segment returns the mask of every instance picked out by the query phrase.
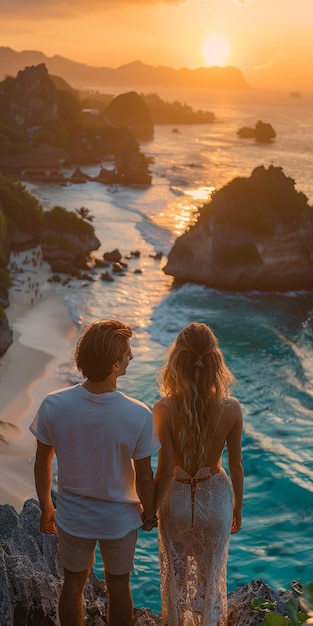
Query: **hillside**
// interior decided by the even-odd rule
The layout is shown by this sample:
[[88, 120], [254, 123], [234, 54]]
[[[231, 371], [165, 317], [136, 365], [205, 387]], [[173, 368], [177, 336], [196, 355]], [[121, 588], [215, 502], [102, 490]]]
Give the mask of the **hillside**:
[[49, 57], [38, 51], [27, 51], [17, 52], [8, 47], [0, 47], [0, 81], [7, 76], [15, 76], [19, 70], [23, 70], [25, 67], [44, 63], [50, 74], [54, 74], [61, 77], [76, 88], [91, 87], [95, 88], [116, 87], [140, 87], [149, 89], [160, 87], [186, 87], [190, 88], [197, 87], [215, 89], [249, 89], [250, 85], [246, 81], [238, 68], [232, 67], [222, 68], [218, 67], [200, 68], [194, 69], [182, 68], [178, 70], [169, 67], [161, 66], [155, 67], [136, 61], [114, 68], [104, 66], [100, 67], [94, 67], [67, 59], [58, 55]]

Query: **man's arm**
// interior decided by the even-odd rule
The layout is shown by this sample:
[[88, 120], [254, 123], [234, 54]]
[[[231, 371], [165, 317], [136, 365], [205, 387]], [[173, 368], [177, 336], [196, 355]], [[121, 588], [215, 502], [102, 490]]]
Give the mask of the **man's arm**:
[[134, 464], [136, 475], [136, 490], [143, 507], [143, 530], [150, 530], [156, 526], [157, 526], [157, 520], [155, 515], [154, 500], [155, 485], [151, 465], [151, 456], [136, 460], [134, 460]]
[[55, 521], [55, 508], [53, 504], [51, 496], [52, 480], [52, 461], [54, 453], [54, 447], [42, 443], [37, 440], [37, 449], [34, 470], [36, 489], [42, 512], [40, 522], [40, 531], [49, 534], [56, 534], [57, 532]]

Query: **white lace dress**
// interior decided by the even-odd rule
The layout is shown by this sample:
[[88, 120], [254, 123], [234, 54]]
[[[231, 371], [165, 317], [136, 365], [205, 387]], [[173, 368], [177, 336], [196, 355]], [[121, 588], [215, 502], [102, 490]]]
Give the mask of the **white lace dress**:
[[161, 584], [162, 626], [227, 626], [227, 605], [226, 570], [229, 542], [232, 520], [232, 492], [229, 480], [223, 468], [211, 477], [209, 467], [201, 467], [192, 479], [181, 467], [175, 467], [171, 484], [159, 510], [159, 548]]

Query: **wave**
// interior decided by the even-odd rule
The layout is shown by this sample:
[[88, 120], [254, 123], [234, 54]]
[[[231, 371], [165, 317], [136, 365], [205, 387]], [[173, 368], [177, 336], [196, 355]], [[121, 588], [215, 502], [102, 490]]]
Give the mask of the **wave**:
[[143, 218], [141, 221], [137, 222], [136, 227], [145, 241], [154, 247], [155, 252], [161, 252], [167, 257], [174, 242], [172, 233], [166, 228], [159, 226], [153, 222], [149, 217], [143, 216]]
[[[252, 447], [254, 451], [252, 456], [256, 457], [259, 456], [255, 449], [259, 449], [264, 457], [264, 463], [266, 463], [267, 472], [274, 476], [275, 473], [274, 465], [279, 469], [279, 477], [276, 473], [275, 480], [288, 477], [294, 484], [308, 492], [313, 493], [313, 469], [305, 464], [311, 462], [311, 455], [303, 452], [301, 457], [299, 451], [293, 451], [286, 445], [272, 436], [267, 435], [256, 430], [246, 420], [244, 428], [244, 436], [250, 438], [252, 442], [245, 442], [245, 446], [250, 447], [250, 455]], [[263, 471], [265, 473], [265, 467]]]

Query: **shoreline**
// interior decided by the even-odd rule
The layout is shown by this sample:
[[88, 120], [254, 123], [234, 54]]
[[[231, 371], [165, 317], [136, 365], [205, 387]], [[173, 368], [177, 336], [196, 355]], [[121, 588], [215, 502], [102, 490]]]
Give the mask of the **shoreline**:
[[[66, 385], [57, 378], [56, 371], [58, 366], [72, 359], [73, 342], [76, 337], [77, 329], [70, 317], [70, 313], [53, 283], [47, 282], [51, 274], [50, 266], [38, 259], [38, 249], [14, 254], [13, 262], [17, 268], [13, 275], [14, 284], [9, 293], [10, 306], [5, 311], [13, 333], [13, 342], [0, 360], [0, 419], [13, 425], [1, 429], [1, 433], [5, 438], [7, 443], [0, 442], [0, 504], [10, 504], [20, 513], [27, 498], [37, 497], [34, 484], [33, 469], [36, 446], [36, 441], [29, 430], [29, 426], [43, 398], [48, 393]], [[35, 265], [30, 265], [30, 253], [34, 259]]]

